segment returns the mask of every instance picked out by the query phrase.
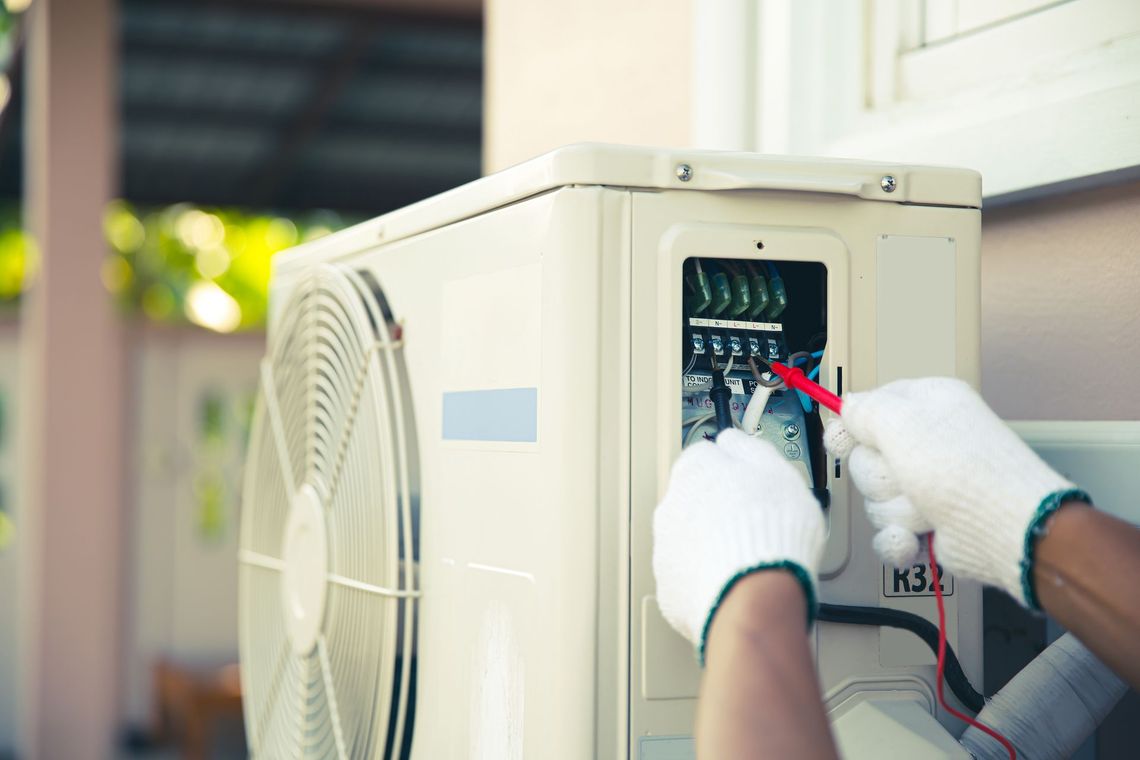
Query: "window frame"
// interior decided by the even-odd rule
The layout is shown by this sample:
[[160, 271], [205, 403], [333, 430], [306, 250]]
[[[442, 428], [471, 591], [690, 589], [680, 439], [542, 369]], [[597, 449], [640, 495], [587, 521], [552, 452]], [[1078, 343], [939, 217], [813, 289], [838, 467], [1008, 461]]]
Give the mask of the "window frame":
[[[701, 58], [718, 40], [711, 32], [709, 5], [718, 6], [713, 25], [727, 34], [746, 35], [749, 41], [730, 62], [719, 49], [720, 66], [694, 66], [694, 86], [701, 113], [694, 121], [694, 142], [711, 147], [965, 166], [981, 170], [987, 200], [1016, 200], [1140, 176], [1140, 54], [1140, 5], [1124, 0], [1066, 0], [922, 47], [926, 23], [919, 0], [760, 0], [756, 8], [737, 2], [700, 4], [695, 12], [706, 31], [695, 38], [695, 58]], [[717, 90], [716, 102], [731, 100], [731, 113], [721, 115], [738, 119], [742, 109], [751, 115], [751, 133], [723, 145], [701, 125], [717, 123], [719, 106], [698, 93]], [[751, 72], [736, 92], [724, 92], [728, 67]], [[945, 83], [960, 71], [973, 79], [955, 91]], [[1002, 60], [1001, 73], [988, 76]]]

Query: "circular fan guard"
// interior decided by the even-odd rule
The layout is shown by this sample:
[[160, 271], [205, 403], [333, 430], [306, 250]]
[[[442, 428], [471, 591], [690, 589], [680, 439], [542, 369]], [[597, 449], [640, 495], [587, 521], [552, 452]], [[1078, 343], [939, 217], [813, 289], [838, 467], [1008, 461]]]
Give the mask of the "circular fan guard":
[[246, 731], [252, 755], [265, 758], [354, 757], [396, 757], [404, 750], [411, 727], [409, 698], [415, 618], [414, 560], [408, 446], [399, 346], [389, 333], [388, 322], [367, 280], [352, 270], [334, 266], [316, 267], [294, 291], [262, 363], [261, 389], [255, 410], [245, 475], [240, 550], [240, 640]]

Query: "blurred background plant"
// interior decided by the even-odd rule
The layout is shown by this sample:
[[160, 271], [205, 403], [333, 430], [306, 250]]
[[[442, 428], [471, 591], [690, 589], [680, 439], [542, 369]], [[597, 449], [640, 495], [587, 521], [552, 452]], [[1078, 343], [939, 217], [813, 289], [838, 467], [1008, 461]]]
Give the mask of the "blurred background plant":
[[39, 254], [34, 242], [23, 228], [19, 205], [10, 204], [0, 208], [0, 308], [14, 312], [21, 292], [33, 280], [39, 264]]
[[109, 250], [101, 268], [102, 281], [125, 313], [160, 323], [176, 324], [189, 322], [221, 333], [260, 328], [265, 322], [271, 256], [281, 250], [325, 235], [345, 225], [341, 216], [332, 212], [316, 212], [294, 219], [233, 209], [203, 208], [188, 204], [178, 204], [159, 209], [139, 210], [120, 200], [107, 207], [103, 227]]
[[[102, 282], [125, 314], [163, 324], [193, 324], [223, 333], [264, 327], [271, 256], [281, 250], [320, 237], [346, 225], [342, 216], [331, 211], [313, 212], [297, 218], [183, 204], [154, 209], [138, 209], [123, 201], [115, 201], [105, 210], [104, 229], [108, 250], [101, 269]], [[15, 310], [21, 293], [35, 280], [40, 256], [34, 241], [23, 227], [18, 205], [0, 206], [0, 309]]]
[[[0, 311], [15, 313], [20, 293], [34, 277], [39, 261], [38, 251], [31, 239], [23, 229], [19, 204], [12, 202], [0, 206]], [[12, 63], [21, 42], [20, 14], [30, 5], [30, 0], [4, 0], [0, 5], [0, 115], [4, 112], [12, 97], [12, 82], [8, 74], [14, 70]]]

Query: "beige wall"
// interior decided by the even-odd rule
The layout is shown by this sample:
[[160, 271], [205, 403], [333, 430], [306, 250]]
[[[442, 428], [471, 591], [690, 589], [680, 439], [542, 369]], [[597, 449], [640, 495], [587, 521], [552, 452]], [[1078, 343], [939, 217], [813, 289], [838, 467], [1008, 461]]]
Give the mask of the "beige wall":
[[[982, 392], [1000, 415], [1009, 419], [1140, 419], [1140, 228], [1140, 183], [1072, 194], [1021, 205], [984, 211], [982, 254]], [[1082, 365], [1072, 370], [1065, 369], [1070, 360]]]
[[[1011, 419], [1140, 419], [1140, 383], [1134, 375], [1140, 365], [1140, 184], [1067, 195], [983, 211], [982, 294], [982, 351], [983, 393], [1002, 416]], [[493, 172], [565, 143], [590, 140], [670, 146], [692, 145], [692, 0], [580, 0], [570, 3], [547, 0], [487, 0], [484, 169]], [[1096, 375], [1089, 380], [1064, 369], [1060, 361], [1077, 358], [1096, 361]]]
[[486, 43], [484, 169], [490, 173], [563, 144], [582, 141], [598, 141], [678, 147], [689, 143], [691, 74], [691, 0], [578, 0], [574, 3], [551, 0], [487, 0], [485, 15]]

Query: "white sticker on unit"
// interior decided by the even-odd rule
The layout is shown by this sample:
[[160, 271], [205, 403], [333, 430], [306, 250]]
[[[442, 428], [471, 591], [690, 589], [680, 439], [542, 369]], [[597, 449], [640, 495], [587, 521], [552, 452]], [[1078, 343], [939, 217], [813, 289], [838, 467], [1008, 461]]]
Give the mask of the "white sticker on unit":
[[[711, 387], [711, 375], [703, 374], [688, 374], [683, 377], [684, 390], [705, 389]], [[745, 386], [744, 382], [741, 378], [731, 377], [726, 377], [725, 380], [732, 393], [738, 395], [749, 395], [752, 391]]]
[[876, 359], [877, 383], [882, 384], [896, 379], [931, 376], [955, 376], [957, 368], [957, 262], [955, 241], [945, 237], [881, 235], [877, 242], [876, 337]]
[[693, 760], [696, 756], [694, 739], [690, 736], [640, 736], [638, 744], [638, 760]]

